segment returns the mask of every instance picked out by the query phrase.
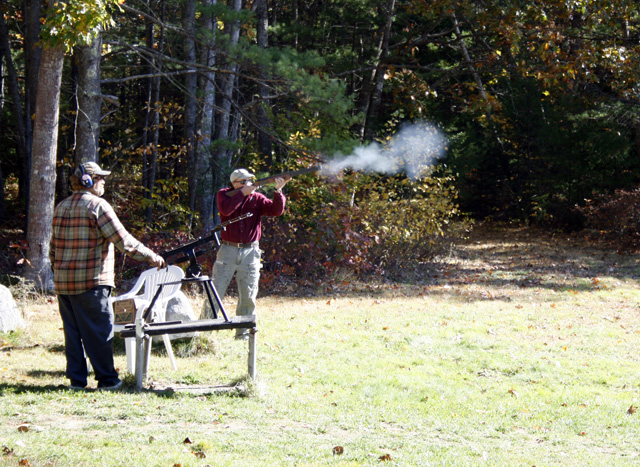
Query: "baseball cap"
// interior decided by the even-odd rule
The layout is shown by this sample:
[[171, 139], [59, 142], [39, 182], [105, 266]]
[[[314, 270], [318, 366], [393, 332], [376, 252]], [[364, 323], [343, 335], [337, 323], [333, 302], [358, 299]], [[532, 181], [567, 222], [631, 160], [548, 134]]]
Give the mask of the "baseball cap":
[[232, 183], [238, 180], [243, 180], [253, 178], [255, 177], [255, 175], [247, 170], [248, 169], [241, 168], [233, 171], [230, 176], [230, 180]]
[[97, 163], [93, 162], [86, 162], [82, 164], [82, 166], [87, 174], [92, 175], [107, 176], [111, 174], [111, 171], [103, 170]]

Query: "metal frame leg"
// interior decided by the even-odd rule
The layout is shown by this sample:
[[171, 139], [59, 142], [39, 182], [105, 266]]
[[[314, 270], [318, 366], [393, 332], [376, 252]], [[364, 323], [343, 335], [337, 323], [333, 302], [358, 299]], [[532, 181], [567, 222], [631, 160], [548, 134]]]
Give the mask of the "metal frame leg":
[[136, 349], [135, 356], [135, 370], [136, 386], [137, 390], [141, 390], [143, 385], [144, 361], [144, 344], [145, 338], [149, 338], [144, 334], [143, 325], [144, 320], [141, 318], [136, 319], [136, 320], [136, 341], [135, 345]]
[[252, 328], [249, 333], [248, 346], [249, 353], [248, 358], [248, 373], [251, 379], [255, 380], [256, 374], [256, 336], [257, 330], [256, 328]]
[[166, 350], [172, 366], [173, 370], [177, 370], [177, 366], [172, 348], [172, 346], [170, 338], [168, 334], [163, 334], [162, 337], [165, 347]]
[[152, 336], [145, 336], [144, 343], [144, 348], [143, 371], [143, 382], [146, 382], [148, 377], [148, 372], [150, 357], [152, 346]]

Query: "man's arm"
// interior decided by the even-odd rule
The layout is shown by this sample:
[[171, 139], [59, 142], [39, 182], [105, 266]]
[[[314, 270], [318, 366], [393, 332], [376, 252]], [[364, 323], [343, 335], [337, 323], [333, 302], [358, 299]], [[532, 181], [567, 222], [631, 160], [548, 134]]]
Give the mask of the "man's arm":
[[266, 216], [273, 217], [277, 217], [283, 214], [285, 209], [286, 201], [286, 196], [282, 193], [282, 189], [285, 185], [289, 181], [283, 178], [279, 177], [275, 179], [276, 184], [275, 189], [273, 200], [270, 200], [266, 197], [263, 205], [261, 214]]
[[233, 217], [242, 204], [244, 200], [245, 196], [242, 191], [238, 191], [233, 197], [227, 197], [225, 194], [227, 190], [223, 189], [218, 192], [216, 198], [218, 207], [218, 211], [223, 215], [229, 217]]
[[103, 235], [109, 242], [113, 243], [116, 248], [125, 254], [139, 261], [147, 261], [159, 268], [165, 267], [165, 260], [132, 236], [124, 227], [119, 220], [112, 207], [106, 201], [102, 200], [96, 207], [96, 213], [97, 224]]

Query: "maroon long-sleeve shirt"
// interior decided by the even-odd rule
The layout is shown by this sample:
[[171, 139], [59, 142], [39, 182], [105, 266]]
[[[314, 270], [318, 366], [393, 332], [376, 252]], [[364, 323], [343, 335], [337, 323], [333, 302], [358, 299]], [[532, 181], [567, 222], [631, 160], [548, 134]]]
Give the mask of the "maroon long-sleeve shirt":
[[238, 243], [248, 243], [259, 241], [261, 237], [262, 229], [261, 216], [276, 217], [282, 215], [284, 211], [286, 202], [286, 197], [280, 192], [275, 192], [273, 201], [260, 193], [255, 192], [248, 196], [244, 196], [240, 191], [230, 198], [225, 193], [234, 189], [229, 187], [221, 190], [217, 193], [217, 203], [222, 223], [251, 211], [254, 215], [229, 225], [222, 231], [221, 236], [222, 240]]

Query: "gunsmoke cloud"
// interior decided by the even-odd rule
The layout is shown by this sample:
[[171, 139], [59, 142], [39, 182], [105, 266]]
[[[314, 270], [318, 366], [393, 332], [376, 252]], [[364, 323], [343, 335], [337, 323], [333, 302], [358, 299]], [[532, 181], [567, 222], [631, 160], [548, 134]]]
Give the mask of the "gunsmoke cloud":
[[359, 171], [380, 173], [390, 175], [405, 172], [409, 178], [415, 179], [424, 175], [429, 168], [445, 155], [447, 141], [443, 134], [432, 124], [425, 122], [403, 125], [400, 130], [385, 144], [374, 143], [356, 148], [348, 157], [337, 154], [333, 160], [327, 162], [322, 170], [329, 173], [336, 173], [348, 168]]

